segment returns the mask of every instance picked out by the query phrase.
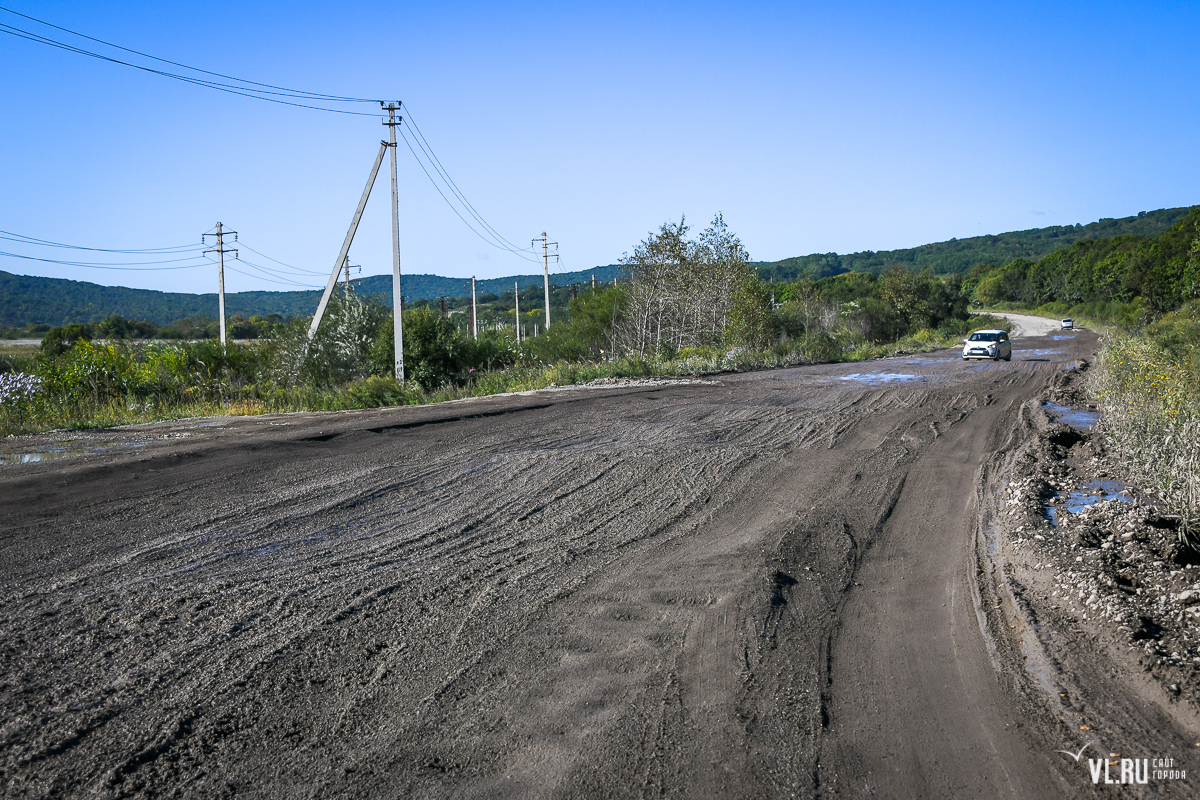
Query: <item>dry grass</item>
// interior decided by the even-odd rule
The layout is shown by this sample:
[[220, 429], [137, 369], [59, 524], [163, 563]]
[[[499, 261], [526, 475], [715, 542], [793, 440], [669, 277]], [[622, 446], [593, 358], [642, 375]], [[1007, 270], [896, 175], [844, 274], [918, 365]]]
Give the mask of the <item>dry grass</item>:
[[1195, 550], [1200, 542], [1200, 448], [1200, 402], [1194, 393], [1187, 370], [1176, 363], [1154, 342], [1141, 336], [1111, 336], [1100, 353], [1092, 379], [1092, 389], [1101, 409], [1100, 429], [1107, 435], [1119, 461], [1128, 469], [1132, 480], [1154, 489], [1166, 504], [1170, 512], [1181, 517], [1180, 537]]

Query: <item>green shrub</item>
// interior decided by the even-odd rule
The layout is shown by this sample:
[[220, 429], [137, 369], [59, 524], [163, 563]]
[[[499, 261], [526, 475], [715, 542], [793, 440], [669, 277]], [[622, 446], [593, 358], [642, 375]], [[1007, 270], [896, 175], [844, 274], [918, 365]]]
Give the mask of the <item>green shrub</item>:
[[93, 327], [89, 324], [70, 324], [65, 326], [51, 328], [43, 338], [39, 349], [46, 355], [55, 356], [66, 352], [75, 346], [76, 342], [83, 340], [91, 340], [93, 336]]

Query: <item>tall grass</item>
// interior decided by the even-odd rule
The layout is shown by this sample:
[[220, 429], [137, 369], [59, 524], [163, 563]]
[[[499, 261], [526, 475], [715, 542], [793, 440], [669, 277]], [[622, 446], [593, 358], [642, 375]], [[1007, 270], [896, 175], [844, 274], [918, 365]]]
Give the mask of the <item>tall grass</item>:
[[[501, 369], [470, 371], [464, 378], [425, 388], [412, 380], [402, 386], [390, 376], [358, 375], [345, 366], [337, 379], [327, 367], [347, 360], [321, 355], [326, 351], [314, 346], [314, 359], [324, 366], [295, 371], [294, 337], [249, 344], [231, 344], [223, 351], [216, 342], [131, 344], [104, 344], [82, 341], [61, 355], [2, 356], [0, 364], [0, 436], [67, 428], [93, 428], [201, 416], [342, 410], [416, 404], [580, 384], [603, 378], [689, 377], [840, 361], [861, 361], [902, 352], [922, 352], [956, 345], [968, 330], [1004, 323], [994, 318], [976, 317], [968, 322], [948, 321], [936, 330], [923, 330], [898, 342], [874, 345], [851, 333], [819, 333], [782, 341], [762, 351], [745, 348], [690, 348], [656, 358], [632, 354], [611, 360], [542, 362], [531, 352], [523, 352], [516, 363]], [[350, 350], [362, 351], [361, 341]]]
[[1196, 551], [1200, 529], [1200, 402], [1197, 398], [1195, 378], [1185, 364], [1174, 358], [1157, 342], [1146, 335], [1110, 335], [1098, 356], [1091, 387], [1101, 410], [1099, 427], [1107, 436], [1116, 455], [1133, 480], [1153, 488], [1171, 512], [1181, 517], [1180, 538], [1186, 544]]

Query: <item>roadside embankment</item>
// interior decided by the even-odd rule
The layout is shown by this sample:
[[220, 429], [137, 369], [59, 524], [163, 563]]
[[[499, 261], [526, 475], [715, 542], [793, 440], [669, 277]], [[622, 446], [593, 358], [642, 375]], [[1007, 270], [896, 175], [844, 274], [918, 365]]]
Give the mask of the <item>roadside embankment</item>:
[[[1082, 361], [1057, 376], [1042, 397], [1026, 402], [1022, 415], [1024, 441], [1008, 454], [984, 524], [991, 539], [983, 549], [998, 588], [993, 614], [1003, 640], [1022, 651], [1027, 665], [1024, 690], [1059, 715], [1070, 750], [1090, 742], [1098, 752], [1136, 756], [1146, 753], [1166, 754], [1194, 770], [1200, 767], [1200, 559], [1179, 541], [1179, 518], [1169, 513], [1153, 489], [1128, 481], [1129, 470], [1097, 425], [1099, 410], [1085, 392], [1091, 364]], [[1186, 796], [1186, 785], [1164, 783], [1157, 788], [1167, 796]]]

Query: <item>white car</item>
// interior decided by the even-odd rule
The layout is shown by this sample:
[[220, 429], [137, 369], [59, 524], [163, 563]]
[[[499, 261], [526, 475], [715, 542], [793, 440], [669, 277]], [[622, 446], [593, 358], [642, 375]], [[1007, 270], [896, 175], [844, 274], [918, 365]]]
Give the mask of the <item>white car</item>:
[[964, 361], [976, 358], [981, 358], [1010, 361], [1012, 356], [1011, 344], [1008, 333], [1003, 330], [981, 330], [973, 333], [964, 342], [962, 357]]
[[1069, 318], [1065, 318], [1061, 320], [1061, 329], [1073, 329], [1074, 324], [1073, 319]]

